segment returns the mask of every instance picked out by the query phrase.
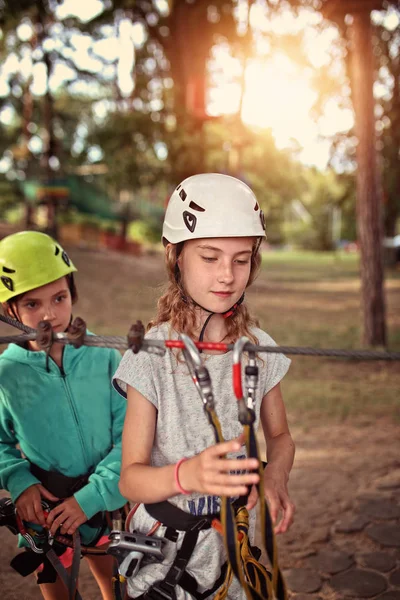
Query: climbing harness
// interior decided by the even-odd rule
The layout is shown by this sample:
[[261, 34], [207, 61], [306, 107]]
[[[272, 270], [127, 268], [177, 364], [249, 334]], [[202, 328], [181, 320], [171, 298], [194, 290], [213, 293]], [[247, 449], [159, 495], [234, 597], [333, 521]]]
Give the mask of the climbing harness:
[[[19, 534], [24, 538], [28, 545], [27, 549], [13, 558], [10, 564], [18, 573], [25, 577], [41, 567], [37, 580], [38, 583], [54, 583], [58, 575], [68, 590], [69, 600], [83, 600], [77, 588], [80, 560], [82, 556], [92, 555], [103, 556], [109, 554], [118, 558], [118, 553], [114, 549], [122, 546], [117, 543], [116, 529], [122, 530], [124, 525], [123, 510], [113, 511], [112, 516], [110, 543], [107, 549], [97, 547], [93, 545], [87, 546], [81, 544], [80, 535], [78, 529], [72, 536], [57, 534], [53, 537], [48, 530], [26, 522], [22, 520], [10, 498], [6, 497], [0, 499], [0, 526], [5, 526], [15, 535]], [[125, 579], [118, 574], [118, 564], [115, 560], [115, 572], [113, 576], [113, 591], [115, 600], [122, 600], [125, 596]], [[69, 574], [59, 558], [68, 547], [74, 550], [72, 566]], [[47, 517], [51, 509], [55, 506], [42, 499], [42, 506], [45, 517]], [[102, 530], [96, 539], [100, 538], [103, 532]], [[155, 545], [162, 543], [158, 539]]]
[[[65, 536], [53, 536], [43, 528], [39, 531], [30, 524], [22, 520], [10, 498], [0, 498], [0, 526], [5, 526], [15, 535], [20, 534], [28, 544], [28, 550], [17, 555], [10, 563], [13, 568], [23, 576], [27, 576], [42, 565], [43, 569], [38, 575], [38, 583], [54, 583], [58, 574], [68, 590], [70, 600], [83, 600], [76, 588], [79, 571], [79, 564], [81, 553], [86, 554], [91, 553], [91, 548], [81, 546], [79, 533], [77, 531], [67, 544], [74, 549], [74, 557], [70, 574], [60, 561], [59, 556], [64, 552], [67, 539]], [[42, 506], [45, 517], [47, 517], [51, 508], [50, 504], [42, 499]]]

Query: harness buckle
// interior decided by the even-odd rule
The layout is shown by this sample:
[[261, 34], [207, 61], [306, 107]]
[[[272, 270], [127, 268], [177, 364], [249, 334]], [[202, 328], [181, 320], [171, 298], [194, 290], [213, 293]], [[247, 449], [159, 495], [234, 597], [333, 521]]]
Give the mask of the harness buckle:
[[174, 585], [169, 583], [165, 581], [159, 581], [154, 584], [146, 593], [145, 591], [144, 598], [150, 600], [176, 600], [176, 594], [174, 589]]
[[210, 527], [210, 522], [208, 519], [204, 518], [193, 524], [193, 525], [190, 529], [190, 531], [199, 531], [203, 529], [205, 525], [209, 525]]
[[176, 558], [168, 574], [168, 580], [165, 582], [169, 585], [175, 586], [181, 578], [186, 568], [187, 564], [187, 560], [184, 558]]

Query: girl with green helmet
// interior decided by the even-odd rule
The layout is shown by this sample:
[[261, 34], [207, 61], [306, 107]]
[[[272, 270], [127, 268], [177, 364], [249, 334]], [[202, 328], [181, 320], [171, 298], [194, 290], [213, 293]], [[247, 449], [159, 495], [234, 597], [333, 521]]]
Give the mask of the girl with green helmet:
[[[216, 597], [243, 600], [247, 597], [235, 578], [227, 596], [218, 594], [227, 560], [221, 536], [210, 524], [214, 514], [219, 514], [221, 496], [233, 498], [248, 494], [247, 507], [250, 513], [250, 543], [254, 541], [254, 509], [257, 499], [255, 486], [259, 481], [256, 458], [247, 458], [232, 387], [232, 352], [214, 352], [205, 353], [205, 362], [213, 385], [216, 408], [226, 442], [215, 444], [213, 428], [204, 415], [202, 403], [181, 355], [168, 352], [162, 357], [142, 352], [125, 354], [113, 380], [115, 388], [129, 401], [124, 428], [120, 490], [130, 500], [139, 504], [130, 526], [141, 533], [153, 532], [157, 521], [162, 524], [153, 535], [164, 537], [165, 560], [161, 563], [144, 565], [128, 582], [130, 598], [172, 598], [182, 600]], [[164, 219], [163, 234], [169, 285], [158, 303], [158, 312], [147, 334], [150, 339], [176, 339], [182, 333], [197, 341], [233, 343], [243, 336], [260, 345], [276, 345], [269, 335], [257, 327], [244, 301], [244, 293], [254, 279], [261, 261], [259, 247], [265, 235], [263, 214], [255, 195], [242, 181], [222, 174], [200, 174], [188, 178], [177, 187], [169, 201]], [[277, 534], [285, 532], [292, 523], [294, 511], [287, 486], [294, 455], [294, 446], [288, 427], [280, 384], [289, 367], [290, 360], [278, 353], [265, 355], [257, 361], [260, 375], [254, 408], [256, 428], [261, 422], [268, 450], [268, 465], [264, 471], [264, 489]], [[188, 530], [198, 534], [192, 554], [188, 550]]]
[[[103, 545], [107, 542], [104, 512], [121, 508], [125, 502], [118, 489], [121, 454], [121, 436], [126, 404], [111, 387], [110, 380], [121, 358], [116, 350], [83, 346], [79, 348], [53, 343], [48, 356], [32, 341], [25, 346], [10, 344], [0, 357], [0, 487], [8, 490], [22, 520], [48, 529], [51, 534], [72, 535], [79, 529], [83, 545]], [[66, 332], [72, 320], [72, 306], [78, 297], [73, 277], [76, 269], [68, 255], [55, 240], [44, 233], [25, 231], [8, 236], [0, 241], [0, 301], [6, 314], [35, 329], [40, 321], [49, 321], [55, 332]], [[90, 566], [100, 588], [104, 600], [112, 599], [112, 556], [87, 554]], [[68, 590], [45, 561], [38, 571], [38, 582], [45, 600], [61, 600], [68, 597]], [[72, 551], [68, 550], [59, 558], [67, 569], [72, 563]], [[15, 564], [26, 570], [29, 553], [24, 553]], [[54, 507], [45, 518], [41, 500], [49, 501]]]

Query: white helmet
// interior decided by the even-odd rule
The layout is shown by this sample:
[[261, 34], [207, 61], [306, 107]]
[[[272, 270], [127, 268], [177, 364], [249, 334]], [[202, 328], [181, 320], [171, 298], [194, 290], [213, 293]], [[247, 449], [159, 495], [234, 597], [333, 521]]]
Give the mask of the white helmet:
[[169, 201], [165, 215], [162, 234], [164, 239], [171, 243], [176, 244], [191, 239], [225, 237], [265, 237], [265, 222], [264, 215], [254, 194], [246, 184], [234, 177], [215, 173], [192, 175], [183, 181], [174, 191]]

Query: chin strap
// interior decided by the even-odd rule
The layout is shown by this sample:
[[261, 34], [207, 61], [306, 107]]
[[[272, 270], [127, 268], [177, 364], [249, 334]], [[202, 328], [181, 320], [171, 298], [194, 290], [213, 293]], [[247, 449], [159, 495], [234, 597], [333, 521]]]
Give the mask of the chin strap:
[[[211, 313], [207, 317], [202, 327], [199, 337], [199, 342], [203, 341], [206, 328], [210, 320], [214, 314], [222, 314], [223, 318], [227, 318], [231, 316], [235, 313], [237, 309], [242, 303], [244, 300], [245, 294], [244, 291], [242, 295], [239, 299], [229, 310], [223, 313], [217, 313], [210, 311], [204, 307], [197, 303], [192, 299], [192, 302], [197, 306], [206, 312]], [[202, 350], [199, 351], [202, 352]]]

